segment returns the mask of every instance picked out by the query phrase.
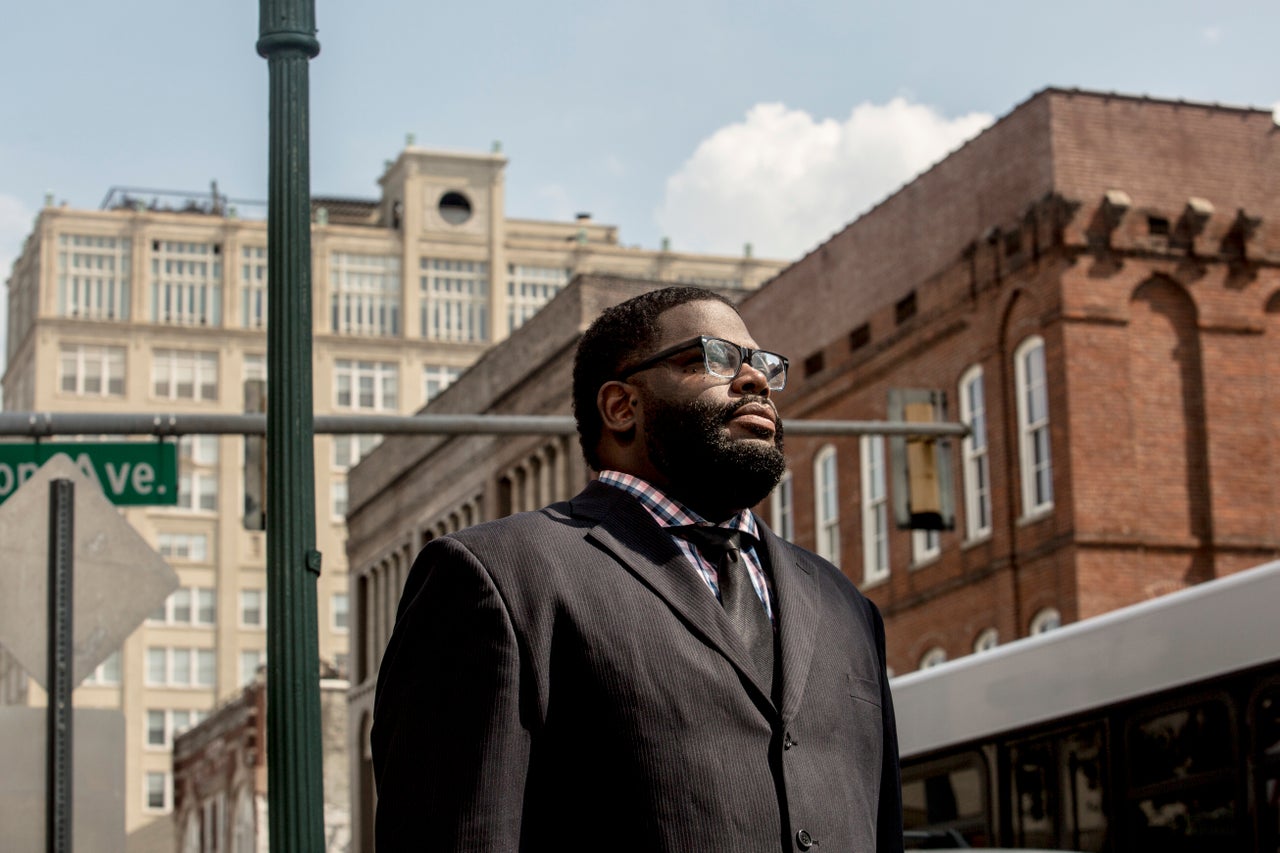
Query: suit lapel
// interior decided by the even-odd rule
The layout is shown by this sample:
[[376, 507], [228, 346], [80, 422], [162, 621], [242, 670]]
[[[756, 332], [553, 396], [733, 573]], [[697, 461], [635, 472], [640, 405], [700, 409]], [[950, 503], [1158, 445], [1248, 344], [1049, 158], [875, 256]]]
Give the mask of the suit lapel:
[[779, 539], [757, 518], [765, 551], [771, 568], [777, 606], [776, 615], [778, 620], [781, 688], [781, 714], [784, 721], [792, 719], [798, 711], [803, 696], [820, 626], [821, 613], [818, 580], [814, 566], [791, 550], [785, 548]]
[[768, 693], [762, 685], [744, 644], [713, 594], [667, 533], [637, 501], [614, 487], [594, 481], [571, 502], [572, 514], [597, 521], [588, 536], [611, 554], [664, 600], [689, 628], [719, 652], [752, 683], [762, 698], [769, 702]]

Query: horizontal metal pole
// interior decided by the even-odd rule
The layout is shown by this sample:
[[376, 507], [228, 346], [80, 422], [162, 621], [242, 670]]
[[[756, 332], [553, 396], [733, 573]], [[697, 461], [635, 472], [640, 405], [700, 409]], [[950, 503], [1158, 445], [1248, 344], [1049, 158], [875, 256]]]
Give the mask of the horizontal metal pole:
[[[266, 435], [266, 416], [262, 414], [0, 412], [0, 436], [42, 437], [76, 435], [139, 435], [172, 436], [203, 434], [235, 434]], [[576, 423], [571, 416], [426, 414], [420, 415], [315, 415], [314, 432], [318, 434], [418, 434], [422, 435], [513, 434], [575, 435]], [[865, 435], [960, 436], [968, 433], [963, 423], [920, 423], [880, 421], [798, 420], [785, 421], [786, 434], [838, 436]]]
[[939, 437], [968, 435], [968, 429], [964, 424], [956, 422], [924, 423], [920, 422], [886, 421], [806, 420], [784, 420], [785, 432], [789, 435], [816, 435], [839, 436], [866, 435]]

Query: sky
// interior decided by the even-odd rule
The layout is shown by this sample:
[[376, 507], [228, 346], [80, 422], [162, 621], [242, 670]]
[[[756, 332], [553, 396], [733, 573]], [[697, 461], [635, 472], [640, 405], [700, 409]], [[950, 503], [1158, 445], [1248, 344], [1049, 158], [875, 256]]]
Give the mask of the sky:
[[[319, 56], [310, 63], [312, 193], [376, 199], [378, 175], [413, 133], [417, 146], [484, 153], [499, 141], [505, 156], [507, 216], [567, 220], [582, 211], [619, 228], [622, 243], [656, 249], [665, 236], [673, 249], [738, 255], [749, 242], [758, 257], [795, 260], [1036, 92], [1053, 85], [1273, 109], [1280, 100], [1280, 5], [1273, 2], [1007, 2], [796, 0], [690, 0], [431, 3], [423, 0], [317, 1]], [[97, 209], [113, 185], [207, 192], [212, 180], [231, 198], [266, 200], [268, 69], [256, 52], [259, 6], [257, 0], [67, 0], [61, 3], [10, 3], [0, 42], [0, 274], [5, 280], [47, 192], [73, 207]]]

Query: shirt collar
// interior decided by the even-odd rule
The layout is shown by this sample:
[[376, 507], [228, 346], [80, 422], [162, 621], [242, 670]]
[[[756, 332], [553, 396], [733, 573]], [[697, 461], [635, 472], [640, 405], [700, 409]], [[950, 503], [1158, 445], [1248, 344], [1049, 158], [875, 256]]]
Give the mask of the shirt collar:
[[[663, 528], [695, 524], [710, 525], [711, 523], [694, 511], [668, 495], [660, 489], [641, 478], [618, 471], [606, 470], [599, 474], [600, 481], [634, 496]], [[755, 518], [749, 509], [744, 509], [718, 526], [739, 530], [759, 539], [758, 529]]]

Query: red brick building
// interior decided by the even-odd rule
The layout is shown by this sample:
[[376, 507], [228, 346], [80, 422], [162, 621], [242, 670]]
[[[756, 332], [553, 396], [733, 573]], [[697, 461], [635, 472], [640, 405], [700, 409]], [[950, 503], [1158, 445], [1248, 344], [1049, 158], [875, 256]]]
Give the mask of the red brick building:
[[773, 504], [774, 527], [790, 527], [797, 542], [832, 556], [883, 610], [887, 624], [891, 665], [898, 674], [1245, 568], [1280, 555], [1277, 504], [1280, 458], [1280, 132], [1267, 111], [1047, 88], [840, 232], [741, 303], [756, 340], [793, 358], [792, 378], [779, 403], [789, 419], [886, 419], [890, 388], [945, 391], [947, 418], [973, 424], [972, 437], [951, 442], [956, 528], [932, 535], [895, 528], [887, 441], [881, 438], [789, 438], [790, 488]]
[[[173, 758], [174, 798], [173, 824], [168, 829], [176, 835], [176, 853], [266, 853], [269, 849], [268, 778], [266, 739], [267, 694], [263, 671], [259, 677], [200, 723], [174, 739]], [[320, 711], [325, 848], [323, 853], [345, 853], [350, 847], [349, 761], [346, 746], [348, 681], [327, 668], [320, 681]]]

